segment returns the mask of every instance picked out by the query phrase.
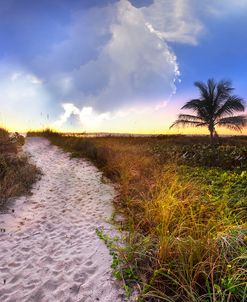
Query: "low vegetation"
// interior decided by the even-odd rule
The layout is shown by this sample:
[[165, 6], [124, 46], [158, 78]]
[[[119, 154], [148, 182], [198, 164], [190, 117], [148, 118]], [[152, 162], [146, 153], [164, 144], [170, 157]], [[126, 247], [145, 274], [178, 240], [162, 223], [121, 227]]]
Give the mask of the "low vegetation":
[[68, 151], [74, 156], [85, 157], [91, 160], [111, 179], [118, 184], [120, 193], [115, 202], [117, 212], [125, 215], [125, 223], [121, 226], [126, 230], [125, 247], [119, 247], [116, 269], [115, 276], [123, 276], [127, 285], [138, 288], [140, 301], [182, 301], [186, 302], [197, 301], [229, 302], [246, 301], [247, 297], [246, 275], [247, 271], [247, 231], [246, 224], [247, 202], [247, 151], [246, 147], [247, 137], [237, 137], [221, 138], [221, 145], [213, 147], [209, 146], [207, 137], [168, 136], [148, 137], [105, 137], [83, 138], [55, 133], [49, 130], [41, 133], [29, 133], [29, 135], [41, 135], [49, 138], [51, 142]]
[[39, 171], [33, 164], [29, 163], [28, 159], [21, 151], [21, 147], [25, 141], [24, 137], [16, 133], [10, 135], [8, 131], [0, 127], [0, 210], [3, 208], [9, 198], [16, 197], [20, 195], [28, 193], [32, 184], [36, 181]]

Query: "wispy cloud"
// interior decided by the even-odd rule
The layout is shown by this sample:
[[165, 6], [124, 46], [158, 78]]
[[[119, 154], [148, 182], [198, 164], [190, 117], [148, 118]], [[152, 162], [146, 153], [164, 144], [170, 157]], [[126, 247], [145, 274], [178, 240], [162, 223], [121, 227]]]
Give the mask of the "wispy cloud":
[[223, 17], [229, 15], [235, 14], [240, 12], [247, 11], [247, 1], [245, 0], [239, 0], [235, 1], [229, 0], [219, 1], [215, 1], [213, 2], [209, 0], [206, 0], [204, 4], [204, 7], [207, 13], [213, 16], [218, 17]]

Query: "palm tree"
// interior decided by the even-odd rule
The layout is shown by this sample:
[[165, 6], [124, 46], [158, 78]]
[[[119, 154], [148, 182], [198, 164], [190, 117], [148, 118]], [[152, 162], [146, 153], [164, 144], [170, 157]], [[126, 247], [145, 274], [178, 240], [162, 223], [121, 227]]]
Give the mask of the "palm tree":
[[195, 114], [180, 114], [177, 120], [172, 124], [170, 128], [180, 125], [184, 126], [207, 127], [210, 133], [211, 144], [214, 144], [214, 138], [218, 136], [216, 130], [216, 126], [222, 126], [233, 130], [240, 131], [247, 125], [247, 115], [234, 115], [235, 112], [243, 112], [245, 109], [244, 101], [242, 98], [232, 94], [234, 89], [230, 81], [222, 80], [217, 83], [214, 79], [210, 79], [205, 83], [198, 81], [193, 84], [200, 90], [200, 97], [197, 99], [193, 99], [187, 102], [181, 109], [191, 109]]

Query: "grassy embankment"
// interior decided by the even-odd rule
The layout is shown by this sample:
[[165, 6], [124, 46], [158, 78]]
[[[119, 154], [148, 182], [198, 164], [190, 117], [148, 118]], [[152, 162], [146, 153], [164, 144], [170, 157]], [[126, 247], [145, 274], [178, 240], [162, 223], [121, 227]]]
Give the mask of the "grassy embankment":
[[68, 137], [49, 131], [41, 133], [30, 133], [30, 135], [44, 135], [55, 144], [72, 153], [72, 156], [86, 157], [93, 161], [106, 175], [119, 185], [120, 194], [116, 202], [116, 211], [124, 214], [126, 218], [124, 227], [128, 232], [125, 248], [118, 250], [119, 259], [114, 253], [115, 277], [123, 276], [127, 284], [134, 284], [140, 289], [140, 301], [212, 301], [216, 302], [231, 301], [246, 301], [247, 297], [246, 275], [247, 269], [246, 241], [247, 237], [246, 221], [247, 191], [247, 137], [222, 138], [222, 145], [213, 149], [207, 145], [207, 138], [201, 137], [167, 136], [152, 138], [115, 137], [95, 138], [84, 138]]
[[29, 192], [31, 186], [36, 180], [39, 173], [38, 169], [32, 164], [28, 163], [28, 158], [21, 153], [21, 147], [25, 141], [24, 137], [16, 133], [11, 136], [6, 129], [0, 128], [0, 210], [3, 208], [9, 198], [16, 197]]

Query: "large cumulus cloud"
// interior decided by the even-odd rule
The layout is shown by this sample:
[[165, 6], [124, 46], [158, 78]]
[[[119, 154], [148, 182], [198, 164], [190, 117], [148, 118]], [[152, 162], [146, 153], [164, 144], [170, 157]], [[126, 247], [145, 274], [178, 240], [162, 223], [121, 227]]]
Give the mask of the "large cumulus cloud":
[[41, 78], [43, 77], [48, 88], [58, 103], [67, 100], [78, 106], [93, 106], [100, 111], [114, 109], [127, 105], [128, 103], [153, 102], [161, 96], [165, 99], [175, 92], [175, 82], [179, 74], [179, 67], [176, 56], [169, 45], [169, 41], [195, 44], [197, 36], [201, 28], [200, 23], [194, 18], [188, 1], [155, 0], [148, 6], [136, 7], [126, 0], [121, 0], [113, 4], [98, 8], [96, 7], [74, 13], [71, 24], [66, 28], [67, 36], [62, 42], [53, 44], [47, 55], [36, 56], [31, 62], [32, 68]]
[[[140, 1], [130, 0], [104, 0], [99, 7], [99, 1], [84, 1], [85, 5], [81, 6], [79, 1], [75, 1], [73, 6], [68, 11], [70, 1], [64, 1], [63, 14], [67, 13], [69, 17], [63, 17], [61, 22], [54, 27], [54, 21], [49, 14], [50, 31], [46, 26], [47, 39], [43, 38], [39, 40], [35, 31], [27, 30], [31, 42], [21, 49], [21, 57], [16, 53], [15, 60], [20, 59], [25, 70], [40, 80], [39, 90], [50, 97], [47, 97], [50, 108], [57, 114], [62, 110], [69, 110], [63, 104], [71, 104], [80, 110], [90, 107], [98, 113], [111, 112], [145, 103], [145, 105], [156, 106], [161, 99], [166, 100], [176, 91], [176, 81], [179, 76], [179, 66], [177, 58], [171, 47], [170, 42], [183, 43], [195, 45], [202, 26], [196, 17], [193, 8], [194, 0], [144, 0]], [[22, 72], [19, 66], [13, 69], [13, 73]], [[39, 30], [39, 26], [35, 22], [35, 13], [33, 19], [35, 29]], [[12, 66], [13, 58], [7, 56], [6, 60], [10, 60]]]

